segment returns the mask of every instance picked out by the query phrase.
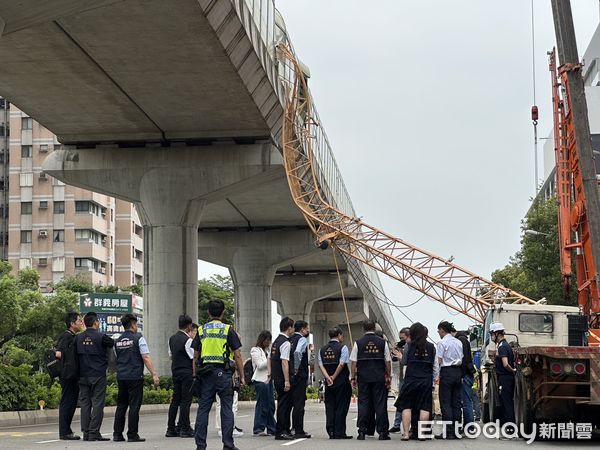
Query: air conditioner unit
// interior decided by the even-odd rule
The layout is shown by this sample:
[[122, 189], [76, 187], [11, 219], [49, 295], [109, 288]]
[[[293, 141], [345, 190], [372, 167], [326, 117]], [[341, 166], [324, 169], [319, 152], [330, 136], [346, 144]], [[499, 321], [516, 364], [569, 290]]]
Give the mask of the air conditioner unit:
[[44, 180], [47, 179], [47, 176], [45, 172], [40, 172], [39, 174], [39, 178]]
[[100, 272], [101, 274], [105, 274], [106, 272], [106, 268], [102, 267], [101, 269], [100, 267]]
[[39, 206], [40, 209], [47, 209], [48, 207], [48, 201], [40, 201]]
[[106, 211], [102, 211], [101, 213], [102, 217], [105, 217], [106, 215]]
[[48, 231], [46, 230], [40, 230], [39, 233], [39, 237], [43, 238], [47, 238], [48, 234]]
[[47, 258], [39, 258], [38, 261], [38, 266], [47, 266]]
[[44, 153], [48, 152], [48, 145], [44, 144], [41, 144], [39, 148], [39, 152]]
[[106, 243], [107, 239], [104, 235], [101, 239], [102, 244], [103, 243]]

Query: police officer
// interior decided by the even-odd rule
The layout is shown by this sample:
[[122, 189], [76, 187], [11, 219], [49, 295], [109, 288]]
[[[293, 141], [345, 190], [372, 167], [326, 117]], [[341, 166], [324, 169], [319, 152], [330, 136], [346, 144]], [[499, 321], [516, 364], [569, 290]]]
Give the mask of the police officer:
[[295, 439], [290, 434], [290, 415], [292, 407], [292, 402], [290, 376], [290, 338], [294, 332], [294, 321], [288, 317], [284, 317], [280, 322], [280, 333], [273, 343], [271, 349], [271, 353], [269, 363], [270, 371], [270, 375], [273, 381], [277, 396], [276, 429], [275, 440], [291, 440]]
[[61, 396], [59, 408], [59, 438], [62, 440], [79, 440], [80, 436], [74, 434], [71, 428], [72, 419], [77, 406], [77, 402], [79, 393], [79, 377], [78, 362], [76, 340], [76, 334], [83, 329], [83, 321], [80, 315], [75, 312], [68, 312], [65, 318], [66, 330], [60, 337], [57, 344], [56, 358], [60, 360], [61, 364], [61, 369], [59, 378], [61, 386]]
[[309, 373], [308, 366], [308, 344], [309, 326], [307, 322], [303, 320], [297, 320], [294, 325], [295, 332], [290, 338], [290, 351], [293, 356], [293, 365], [290, 365], [290, 373], [292, 404], [292, 425], [294, 429], [294, 439], [302, 438], [306, 439], [312, 437], [304, 431], [304, 420], [306, 396], [306, 391]]
[[211, 320], [200, 328], [197, 335], [192, 344], [194, 351], [193, 375], [198, 378], [199, 388], [198, 400], [199, 404], [196, 418], [195, 435], [197, 449], [206, 450], [206, 442], [209, 413], [216, 395], [220, 396], [221, 406], [222, 438], [224, 450], [237, 450], [233, 438], [234, 418], [232, 409], [233, 397], [233, 384], [232, 377], [234, 370], [230, 356], [233, 352], [235, 362], [240, 378], [240, 384], [245, 385], [243, 365], [240, 349], [242, 345], [238, 336], [231, 326], [222, 322], [225, 306], [222, 300], [210, 300], [208, 307], [208, 313]]
[[[173, 394], [168, 414], [168, 423], [165, 437], [195, 437], [191, 428], [189, 415], [192, 398], [192, 388], [193, 382], [192, 371], [194, 351], [192, 347], [193, 338], [190, 333], [194, 333], [192, 318], [185, 314], [178, 317], [178, 321], [179, 331], [170, 337], [169, 342], [169, 354], [171, 357], [171, 368], [173, 384]], [[179, 411], [179, 422], [178, 426], [174, 425]]]
[[98, 331], [100, 324], [96, 312], [88, 312], [83, 319], [87, 329], [76, 337], [79, 368], [79, 382], [81, 414], [81, 426], [84, 441], [106, 441], [111, 440], [101, 435], [100, 430], [103, 420], [107, 382], [106, 375], [108, 364], [107, 349], [112, 348], [114, 344], [113, 339], [105, 334]]
[[517, 370], [515, 364], [513, 351], [505, 338], [505, 329], [503, 324], [499, 322], [492, 322], [490, 326], [490, 332], [492, 339], [496, 344], [495, 365], [495, 371], [497, 375], [498, 382], [500, 411], [501, 409], [500, 419], [501, 425], [508, 423], [515, 423], [514, 408], [514, 400], [513, 400], [515, 384], [515, 374]]
[[113, 433], [113, 441], [120, 442], [125, 441], [123, 434], [125, 423], [125, 414], [129, 407], [127, 439], [128, 442], [144, 442], [145, 440], [138, 435], [139, 413], [143, 398], [143, 374], [145, 365], [152, 376], [154, 385], [158, 386], [159, 378], [154, 368], [150, 355], [149, 349], [144, 337], [138, 331], [136, 315], [126, 314], [120, 319], [125, 330], [115, 341], [118, 389], [117, 404], [115, 415]]
[[346, 434], [346, 419], [350, 404], [352, 393], [352, 389], [349, 378], [350, 374], [348, 366], [349, 362], [349, 352], [347, 347], [343, 343], [343, 335], [342, 331], [338, 326], [329, 331], [330, 342], [320, 349], [318, 356], [318, 364], [326, 382], [325, 393], [326, 431], [331, 439], [350, 439], [353, 437]]
[[387, 411], [387, 383], [390, 378], [391, 370], [391, 353], [385, 340], [375, 334], [376, 326], [374, 321], [366, 319], [363, 323], [364, 336], [355, 343], [350, 357], [352, 373], [352, 386], [358, 385], [358, 440], [364, 440], [367, 432], [371, 406], [375, 410], [376, 422], [376, 428], [379, 435], [379, 440], [389, 440], [389, 421]]

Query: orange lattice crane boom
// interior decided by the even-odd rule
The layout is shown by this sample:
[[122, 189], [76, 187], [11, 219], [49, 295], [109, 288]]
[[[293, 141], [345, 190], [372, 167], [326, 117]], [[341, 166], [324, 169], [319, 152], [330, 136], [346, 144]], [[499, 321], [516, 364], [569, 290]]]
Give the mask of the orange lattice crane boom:
[[292, 81], [288, 78], [283, 80], [287, 85], [287, 92], [282, 137], [284, 163], [292, 197], [317, 239], [317, 243], [324, 248], [330, 245], [348, 257], [353, 258], [409, 286], [478, 322], [482, 323], [491, 304], [502, 302], [535, 304], [536, 302], [518, 293], [475, 274], [445, 259], [419, 248], [367, 224], [361, 220], [345, 213], [328, 202], [323, 195], [316, 168], [314, 151], [316, 122], [312, 113], [312, 100], [301, 68], [293, 52], [287, 46], [279, 45], [278, 58], [284, 74], [295, 74]]

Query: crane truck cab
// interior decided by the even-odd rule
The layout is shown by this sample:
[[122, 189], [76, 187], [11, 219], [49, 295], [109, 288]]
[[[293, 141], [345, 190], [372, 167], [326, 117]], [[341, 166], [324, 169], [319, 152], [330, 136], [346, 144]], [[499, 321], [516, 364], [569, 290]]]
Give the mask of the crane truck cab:
[[490, 338], [489, 328], [492, 322], [502, 322], [505, 326], [505, 337], [513, 349], [518, 370], [516, 375], [514, 404], [516, 421], [529, 430], [534, 422], [558, 423], [565, 422], [593, 423], [598, 428], [600, 419], [600, 347], [587, 346], [587, 317], [581, 313], [579, 307], [539, 304], [507, 304], [501, 303], [492, 305], [487, 312], [484, 323], [482, 336], [480, 397], [482, 401], [482, 418], [484, 422], [498, 420], [498, 385], [494, 370], [495, 344]]

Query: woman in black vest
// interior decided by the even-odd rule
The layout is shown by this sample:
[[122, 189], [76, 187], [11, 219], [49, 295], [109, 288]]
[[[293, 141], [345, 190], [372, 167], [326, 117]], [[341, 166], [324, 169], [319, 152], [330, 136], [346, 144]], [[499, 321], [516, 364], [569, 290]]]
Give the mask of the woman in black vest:
[[[403, 427], [402, 440], [408, 440], [412, 415], [412, 411], [419, 411], [419, 421], [428, 421], [432, 407], [432, 394], [434, 378], [435, 348], [427, 339], [427, 328], [417, 322], [410, 327], [409, 333], [411, 341], [405, 346], [406, 358], [406, 370], [400, 394], [395, 404], [396, 408], [402, 412], [402, 423]], [[418, 430], [411, 430], [412, 434], [416, 434]]]

